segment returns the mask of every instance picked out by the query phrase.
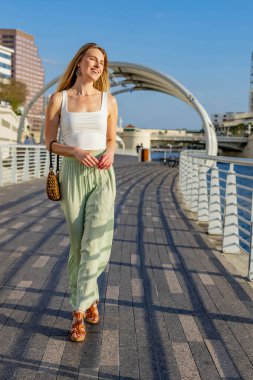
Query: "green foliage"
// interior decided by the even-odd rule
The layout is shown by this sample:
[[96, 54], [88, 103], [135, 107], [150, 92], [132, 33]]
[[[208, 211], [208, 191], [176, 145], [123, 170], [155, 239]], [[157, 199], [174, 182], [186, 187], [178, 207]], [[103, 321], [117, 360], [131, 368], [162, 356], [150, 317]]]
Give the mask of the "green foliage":
[[231, 134], [234, 136], [241, 136], [245, 130], [246, 126], [242, 123], [240, 124], [239, 124], [236, 126], [231, 127], [230, 130]]
[[10, 79], [9, 83], [0, 82], [0, 100], [6, 101], [10, 103], [13, 110], [16, 112], [18, 111], [18, 107], [24, 103], [27, 95], [27, 89], [26, 84], [23, 83], [19, 81], [13, 80], [15, 79]]

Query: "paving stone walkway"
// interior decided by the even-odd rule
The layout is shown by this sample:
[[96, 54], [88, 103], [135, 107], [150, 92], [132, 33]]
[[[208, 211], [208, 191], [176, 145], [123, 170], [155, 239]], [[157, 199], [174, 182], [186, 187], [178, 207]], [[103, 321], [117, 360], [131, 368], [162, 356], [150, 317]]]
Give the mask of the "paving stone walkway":
[[116, 156], [115, 168], [117, 185], [117, 194], [115, 216], [115, 231], [111, 259], [107, 269], [99, 279], [101, 298], [100, 304], [101, 322], [98, 326], [87, 326], [87, 340], [83, 343], [71, 343], [67, 337], [71, 317], [66, 268], [69, 245], [68, 235], [62, 212], [58, 204], [47, 200], [44, 189], [45, 181], [40, 179], [26, 183], [0, 188], [0, 281], [1, 285], [0, 302], [0, 379], [116, 379], [135, 380], [182, 379], [186, 380], [253, 379], [253, 290], [242, 276], [226, 263], [223, 256], [212, 248], [202, 228], [186, 216], [180, 205], [180, 200], [177, 188], [178, 168], [166, 167], [157, 163], [138, 163], [135, 157]]

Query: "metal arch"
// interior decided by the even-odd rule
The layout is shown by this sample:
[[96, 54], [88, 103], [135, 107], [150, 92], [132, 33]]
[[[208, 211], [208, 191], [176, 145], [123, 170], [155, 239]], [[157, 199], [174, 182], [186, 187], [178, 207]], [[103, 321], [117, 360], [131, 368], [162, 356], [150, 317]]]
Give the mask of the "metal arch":
[[[129, 79], [128, 75], [131, 73], [131, 78], [133, 82], [137, 87], [133, 87], [129, 90], [132, 91], [137, 90], [138, 84], [140, 80], [139, 76], [143, 76], [143, 82], [152, 80], [154, 86], [157, 91], [166, 92], [176, 97], [191, 106], [199, 115], [202, 119], [206, 136], [206, 151], [208, 155], [217, 155], [217, 148], [218, 148], [216, 135], [214, 127], [207, 113], [203, 107], [190, 91], [183, 86], [180, 82], [166, 74], [156, 71], [147, 67], [131, 63], [111, 62], [110, 67], [113, 71], [113, 77], [121, 77]], [[119, 90], [117, 93], [127, 92]], [[135, 82], [135, 75], [137, 76]]]
[[122, 149], [125, 149], [125, 144], [121, 137], [120, 138], [117, 134], [116, 136], [116, 140], [120, 145], [121, 143]]
[[[180, 83], [177, 80], [166, 74], [141, 65], [124, 62], [111, 62], [109, 66], [109, 76], [112, 88], [114, 89], [112, 93], [113, 95], [140, 90], [148, 90], [161, 92], [177, 98], [192, 107], [199, 115], [203, 122], [206, 138], [206, 154], [216, 156], [218, 148], [216, 135], [214, 127], [206, 111], [193, 94]], [[59, 81], [60, 76], [59, 76], [47, 84], [43, 89], [38, 92], [26, 107], [20, 121], [18, 133], [18, 141], [20, 144], [22, 131], [24, 127], [24, 120], [32, 106], [40, 96]], [[116, 78], [122, 78], [118, 81]], [[133, 85], [130, 88], [129, 85]]]
[[27, 116], [34, 103], [50, 88], [58, 82], [61, 76], [58, 76], [58, 77], [52, 80], [46, 85], [33, 97], [24, 110], [24, 111], [21, 117], [18, 130], [17, 139], [18, 144], [22, 143], [21, 142], [22, 131], [24, 130], [24, 125], [25, 119]]

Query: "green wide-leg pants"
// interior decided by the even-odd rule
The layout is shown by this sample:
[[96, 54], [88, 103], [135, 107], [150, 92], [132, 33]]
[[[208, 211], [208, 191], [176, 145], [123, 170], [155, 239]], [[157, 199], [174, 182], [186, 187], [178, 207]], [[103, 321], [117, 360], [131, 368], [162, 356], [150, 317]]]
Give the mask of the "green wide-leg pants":
[[[74, 158], [64, 157], [61, 166], [59, 178], [60, 182], [62, 198], [60, 204], [65, 216], [70, 237], [70, 249], [68, 263], [68, 272], [70, 292], [70, 303], [73, 310], [79, 310], [85, 312], [91, 305], [94, 301], [99, 300], [99, 293], [97, 279], [107, 266], [110, 256], [113, 237], [114, 223], [114, 205], [116, 193], [116, 187], [115, 176], [113, 166], [108, 169], [100, 169], [96, 167], [87, 167], [82, 165]], [[105, 150], [98, 150], [92, 154], [98, 158]]]

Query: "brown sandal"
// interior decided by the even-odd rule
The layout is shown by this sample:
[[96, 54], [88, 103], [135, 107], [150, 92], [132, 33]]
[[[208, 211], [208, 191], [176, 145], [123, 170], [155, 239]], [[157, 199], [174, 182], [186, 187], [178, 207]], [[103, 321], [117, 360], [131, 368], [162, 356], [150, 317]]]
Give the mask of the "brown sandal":
[[72, 313], [72, 317], [76, 319], [76, 321], [72, 323], [70, 331], [70, 337], [71, 341], [80, 342], [85, 340], [86, 335], [86, 331], [84, 323], [84, 313], [79, 311], [75, 311]]
[[97, 301], [91, 305], [90, 308], [87, 309], [86, 314], [86, 322], [90, 324], [94, 325], [99, 323], [99, 314], [97, 306], [99, 301]]

